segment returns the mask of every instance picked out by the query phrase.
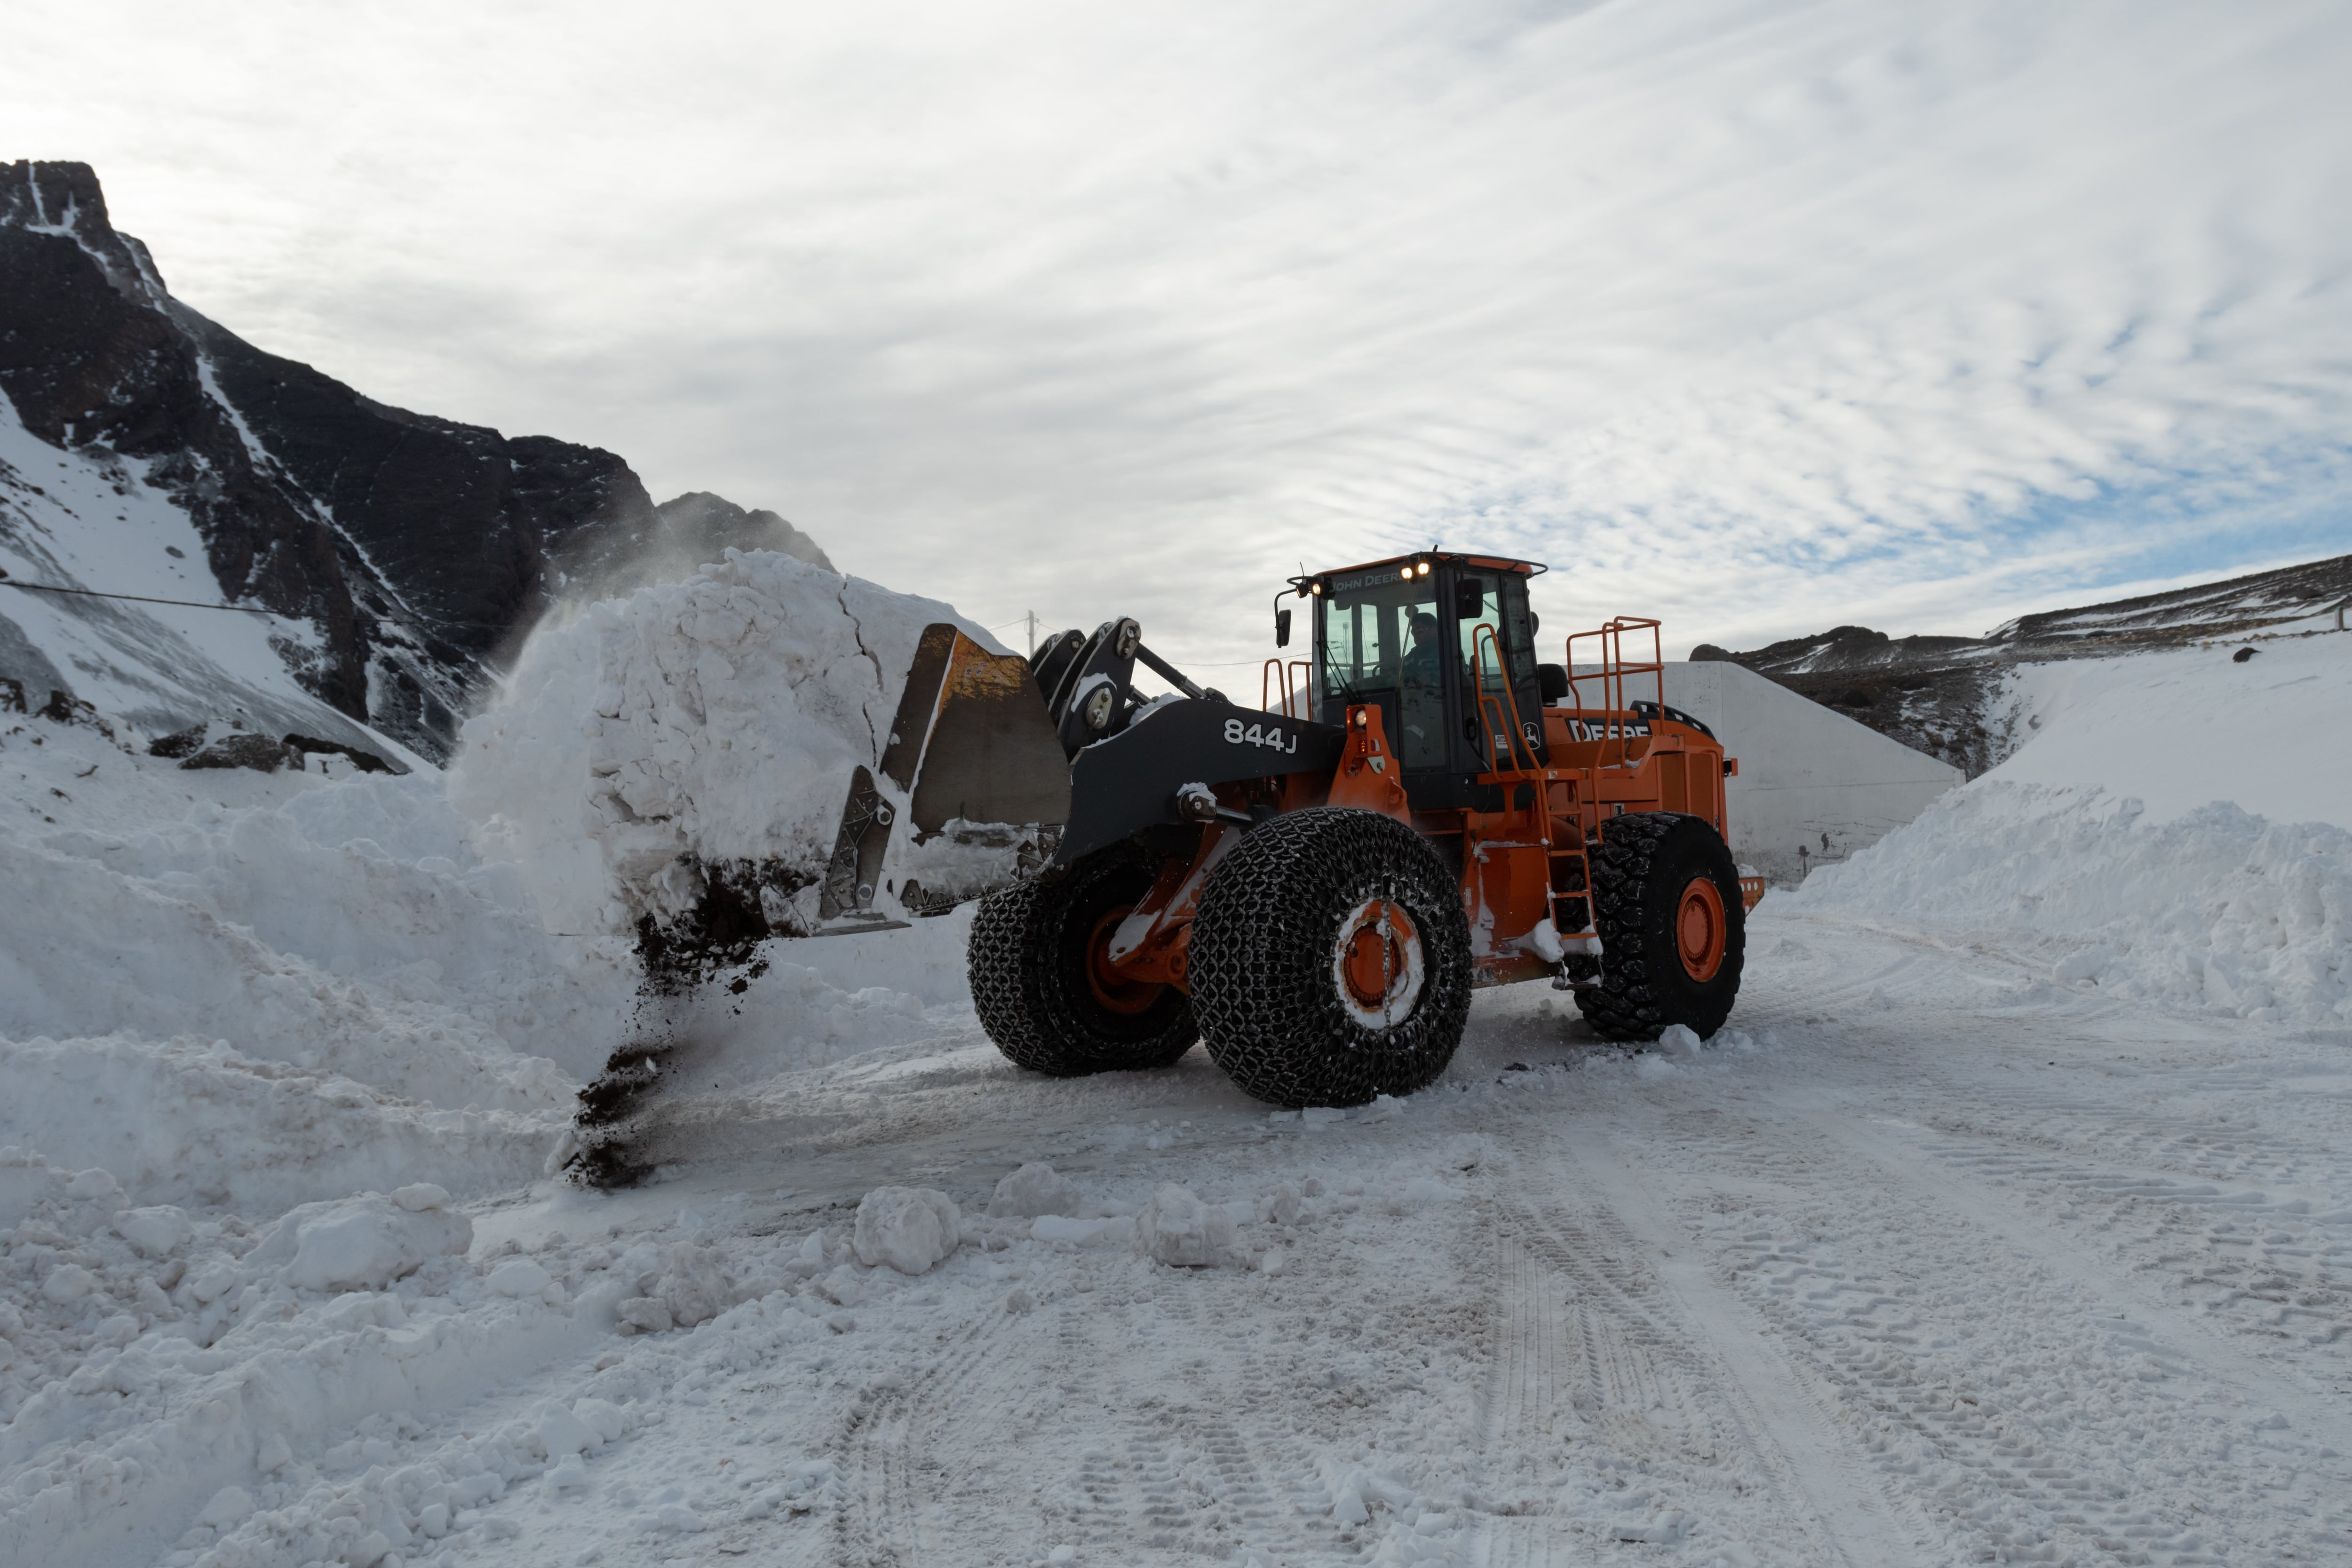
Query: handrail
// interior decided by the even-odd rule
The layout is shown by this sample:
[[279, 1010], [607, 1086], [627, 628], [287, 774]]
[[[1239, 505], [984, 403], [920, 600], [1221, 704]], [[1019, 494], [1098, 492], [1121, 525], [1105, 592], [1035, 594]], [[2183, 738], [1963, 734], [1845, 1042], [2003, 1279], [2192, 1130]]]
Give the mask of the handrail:
[[[1302, 717], [1297, 708], [1310, 696], [1311, 681], [1306, 678], [1311, 673], [1311, 664], [1306, 660], [1291, 660], [1286, 663], [1278, 656], [1265, 659], [1262, 671], [1261, 710], [1271, 711], [1274, 682], [1278, 678], [1280, 681], [1284, 717], [1297, 719]], [[1294, 681], [1292, 673], [1297, 671], [1299, 678]]]
[[[1499, 649], [1499, 637], [1492, 623], [1481, 622], [1473, 630], [1473, 686], [1482, 727], [1486, 728], [1485, 758], [1491, 773], [1506, 771], [1491, 767], [1494, 759], [1493, 731], [1488, 720], [1488, 707], [1492, 705], [1496, 721], [1502, 720], [1507, 703], [1509, 721], [1507, 752], [1512, 771], [1519, 771], [1519, 748], [1527, 746], [1527, 769], [1533, 770], [1540, 765], [1532, 746], [1526, 742], [1516, 703], [1516, 694], [1508, 679], [1508, 668]], [[1499, 700], [1488, 691], [1485, 680], [1486, 649], [1493, 646], [1501, 695]]]
[[[1573, 700], [1580, 710], [1588, 709], [1580, 688], [1583, 682], [1597, 681], [1601, 688], [1602, 712], [1631, 713], [1631, 706], [1624, 695], [1628, 677], [1652, 676], [1655, 681], [1657, 705], [1664, 709], [1661, 621], [1641, 617], [1617, 617], [1596, 630], [1570, 634], [1566, 640], [1564, 668]], [[1623, 653], [1624, 634], [1648, 629], [1653, 640], [1652, 659], [1643, 663], [1628, 663]], [[1583, 638], [1596, 638], [1600, 644], [1599, 669], [1580, 677], [1576, 673], [1575, 645]], [[1627, 761], [1631, 740], [1630, 726], [1612, 721], [1604, 725], [1603, 742], [1614, 739], [1618, 747], [1615, 762], [1598, 765], [1622, 766]]]

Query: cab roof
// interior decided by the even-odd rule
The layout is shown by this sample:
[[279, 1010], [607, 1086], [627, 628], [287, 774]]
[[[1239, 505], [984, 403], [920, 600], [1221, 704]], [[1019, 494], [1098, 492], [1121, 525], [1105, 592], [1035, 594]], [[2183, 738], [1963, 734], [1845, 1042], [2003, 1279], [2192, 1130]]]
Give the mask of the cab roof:
[[1393, 566], [1400, 568], [1425, 563], [1433, 569], [1441, 566], [1466, 566], [1484, 570], [1509, 572], [1531, 577], [1548, 571], [1546, 564], [1497, 556], [1425, 551], [1329, 569], [1308, 574], [1306, 580], [1310, 581]]

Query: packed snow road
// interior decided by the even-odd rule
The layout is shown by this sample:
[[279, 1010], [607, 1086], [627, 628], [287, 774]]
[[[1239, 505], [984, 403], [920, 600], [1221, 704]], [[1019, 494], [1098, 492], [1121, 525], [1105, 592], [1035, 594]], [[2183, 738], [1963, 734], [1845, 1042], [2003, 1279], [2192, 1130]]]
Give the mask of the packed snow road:
[[[1927, 945], [1765, 906], [1736, 1027], [1705, 1048], [1628, 1056], [1586, 1040], [1566, 1004], [1531, 987], [1485, 995], [1455, 1068], [1429, 1093], [1345, 1116], [1269, 1117], [1195, 1055], [1170, 1073], [1053, 1083], [1013, 1073], [968, 1027], [704, 1102], [696, 1121], [733, 1146], [653, 1187], [607, 1199], [558, 1189], [477, 1216], [477, 1254], [515, 1249], [583, 1288], [633, 1246], [697, 1246], [738, 1277], [771, 1273], [779, 1286], [694, 1328], [600, 1340], [443, 1420], [393, 1420], [347, 1460], [347, 1486], [588, 1397], [639, 1412], [603, 1452], [513, 1480], [409, 1551], [493, 1563], [753, 1560], [786, 1563], [1575, 1563], [2343, 1562], [2352, 1552], [2351, 1389], [2352, 1084], [2340, 1037], [2239, 1022], [2187, 1021], [2068, 991], [1996, 954]], [[844, 1245], [860, 1195], [883, 1184], [944, 1190], [967, 1215], [963, 1248], [923, 1276], [858, 1265]], [[1170, 1268], [1136, 1254], [1130, 1216], [1166, 1183], [1183, 1186], [1237, 1220], [1221, 1268]], [[984, 1217], [999, 1177], [1043, 1161], [1075, 1184], [1076, 1215]]]

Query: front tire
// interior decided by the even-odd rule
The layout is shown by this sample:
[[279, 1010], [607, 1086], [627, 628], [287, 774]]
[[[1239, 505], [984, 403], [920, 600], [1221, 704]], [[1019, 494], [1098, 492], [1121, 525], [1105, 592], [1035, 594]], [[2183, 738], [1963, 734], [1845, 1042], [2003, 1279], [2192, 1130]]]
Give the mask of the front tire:
[[1360, 809], [1319, 807], [1281, 815], [1251, 830], [1214, 869], [1192, 931], [1190, 970], [1193, 1009], [1210, 1056], [1247, 1094], [1284, 1107], [1350, 1106], [1420, 1089], [1444, 1071], [1458, 1047], [1467, 1016], [1471, 981], [1469, 935], [1458, 884], [1419, 835], [1392, 818]]
[[968, 946], [968, 973], [976, 1011], [986, 1033], [1006, 1058], [1022, 1068], [1058, 1077], [1168, 1067], [1181, 1058], [1199, 1037], [1192, 1008], [1183, 994], [1168, 985], [1122, 982], [1103, 962], [1109, 931], [1150, 889], [1155, 875], [1150, 862], [1127, 846], [1118, 846], [1087, 857], [1058, 876], [1023, 883], [987, 897], [977, 910]]
[[1672, 813], [1633, 813], [1603, 820], [1601, 848], [1591, 856], [1597, 925], [1604, 951], [1600, 983], [1574, 992], [1579, 1007], [1596, 1032], [1612, 1041], [1655, 1041], [1667, 1026], [1682, 1024], [1705, 1039], [1721, 1028], [1736, 1001], [1744, 959], [1744, 913], [1736, 865], [1721, 837], [1701, 817]]

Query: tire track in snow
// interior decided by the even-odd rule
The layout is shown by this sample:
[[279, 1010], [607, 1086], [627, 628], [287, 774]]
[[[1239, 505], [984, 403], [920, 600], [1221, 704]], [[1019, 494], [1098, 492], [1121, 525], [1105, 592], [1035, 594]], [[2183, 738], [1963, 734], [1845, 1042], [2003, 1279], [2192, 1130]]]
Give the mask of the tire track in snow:
[[[1336, 1545], [1328, 1503], [1308, 1461], [1303, 1476], [1318, 1492], [1313, 1516], [1295, 1511], [1268, 1479], [1266, 1461], [1285, 1458], [1278, 1446], [1254, 1441], [1209, 1402], [1171, 1401], [1159, 1365], [1137, 1362], [1123, 1302], [1108, 1291], [1020, 1317], [992, 1311], [924, 1368], [865, 1391], [844, 1417], [837, 1449], [845, 1498], [835, 1515], [835, 1561], [849, 1568], [902, 1568], [1003, 1557], [1025, 1563], [1057, 1542], [1076, 1546], [1084, 1562], [1220, 1562], [1247, 1550], [1281, 1562]], [[1168, 1320], [1168, 1337], [1192, 1343], [1197, 1309], [1181, 1296], [1155, 1302]], [[1244, 1386], [1259, 1384], [1263, 1370], [1254, 1351], [1225, 1370]], [[1109, 1428], [1086, 1418], [1059, 1430], [1064, 1412], [1124, 1411]], [[1018, 1491], [991, 1484], [991, 1461], [1007, 1461], [1023, 1483]]]
[[[2294, 1079], [2236, 1068], [2154, 1074], [2137, 1067], [2099, 1080], [2110, 1096], [2085, 1095], [2077, 1071], [2048, 1088], [1970, 1079], [1892, 1037], [1864, 1038], [1873, 1053], [1911, 1057], [1940, 1105], [1966, 1108], [1931, 1116], [1916, 1150], [1989, 1183], [2032, 1192], [2052, 1210], [2081, 1209], [2116, 1252], [2138, 1254], [2129, 1269], [2170, 1277], [2179, 1294], [2243, 1332], [2277, 1342], [2341, 1384], [2352, 1370], [2340, 1351], [2352, 1348], [2352, 1179], [2341, 1152], [2352, 1121], [2336, 1096], [2299, 1097], [2300, 1131], [2266, 1115], [2258, 1128], [2225, 1111], [2201, 1114], [2135, 1103], [2152, 1089], [2169, 1101], [2207, 1093], [2242, 1101], [2286, 1093]], [[2053, 1051], [2071, 1063], [2107, 1052], [2113, 1039], [2009, 1021], [1934, 1015], [1932, 1035], [1966, 1037], [1987, 1048], [2032, 1047]], [[2190, 1025], [2172, 1020], [2172, 1030], [2210, 1047]]]
[[[1693, 1314], [1682, 1290], [1668, 1289], [1644, 1259], [1658, 1250], [1655, 1239], [1637, 1237], [1614, 1210], [1596, 1200], [1591, 1171], [1547, 1160], [1541, 1179], [1516, 1183], [1528, 1196], [1506, 1205], [1498, 1241], [1496, 1340], [1480, 1427], [1490, 1453], [1564, 1452], [1587, 1468], [1604, 1456], [1622, 1457], [1655, 1479], [1650, 1518], [1624, 1517], [1605, 1529], [1604, 1541], [1677, 1538], [1673, 1515], [1696, 1515], [1702, 1543], [1727, 1534], [1791, 1562], [1888, 1564], [1910, 1561], [1908, 1541], [1886, 1521], [1883, 1500], [1853, 1479], [1854, 1464], [1822, 1430], [1791, 1432], [1787, 1415], [1804, 1402], [1791, 1388], [1773, 1388], [1779, 1441], [1748, 1384], [1763, 1380], [1752, 1346], [1726, 1342], [1718, 1314]], [[1588, 1560], [1601, 1542], [1543, 1518], [1486, 1520], [1486, 1558], [1498, 1565]], [[1818, 1491], [1839, 1507], [1835, 1521], [1822, 1517]], [[1866, 1548], [1861, 1559], [1847, 1555], [1849, 1543]]]
[[[2227, 1394], [2274, 1381], [2240, 1365], [2217, 1377], [2183, 1342], [2114, 1309], [2115, 1283], [2084, 1274], [2077, 1247], [2033, 1245], [2029, 1218], [2010, 1201], [1955, 1188], [1951, 1169], [1921, 1173], [1915, 1149], [1857, 1128], [1857, 1119], [1809, 1112], [1708, 1145], [1705, 1163], [1753, 1186], [1760, 1175], [1785, 1188], [1764, 1206], [1780, 1211], [1769, 1225], [1713, 1241], [1736, 1289], [1792, 1342], [1885, 1479], [1937, 1525], [1948, 1553], [2166, 1563], [2267, 1563], [2352, 1546], [2341, 1512], [2305, 1470], [2315, 1456], [2308, 1443], [2278, 1439], [2255, 1424], [2263, 1413], [2212, 1409]], [[2221, 1505], [2249, 1488], [2277, 1489], [2275, 1503], [2251, 1517]], [[1868, 1267], [1846, 1258], [1847, 1237], [1870, 1248]], [[2200, 1468], [2223, 1472], [2202, 1486], [2193, 1478]], [[2151, 1470], [2189, 1479], [2152, 1483]]]
[[[1302, 1551], [1330, 1550], [1337, 1544], [1328, 1498], [1308, 1459], [1276, 1444], [1252, 1440], [1213, 1407], [1190, 1402], [1140, 1406], [1129, 1418], [1130, 1447], [1143, 1500], [1140, 1514], [1143, 1543], [1183, 1560], [1232, 1558], [1254, 1552], [1268, 1560], [1286, 1560]], [[1244, 1348], [1224, 1363], [1216, 1401], [1230, 1405], [1233, 1390], [1270, 1388], [1260, 1352]], [[1162, 1307], [1172, 1327], [1186, 1338], [1197, 1323], [1197, 1304], [1188, 1296], [1177, 1296]], [[1290, 1498], [1280, 1503], [1265, 1471], [1287, 1460], [1291, 1467], [1279, 1477]], [[1112, 1347], [1097, 1344], [1097, 1356]]]
[[932, 1455], [943, 1406], [955, 1406], [954, 1415], [965, 1417], [963, 1387], [992, 1355], [1004, 1315], [992, 1312], [964, 1331], [950, 1346], [911, 1379], [901, 1373], [866, 1385], [843, 1416], [835, 1445], [844, 1496], [834, 1516], [836, 1559], [845, 1568], [910, 1568], [923, 1560], [930, 1544], [924, 1537], [937, 1464]]

